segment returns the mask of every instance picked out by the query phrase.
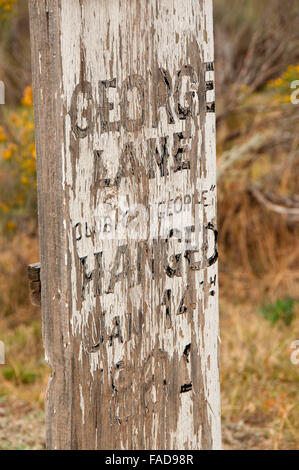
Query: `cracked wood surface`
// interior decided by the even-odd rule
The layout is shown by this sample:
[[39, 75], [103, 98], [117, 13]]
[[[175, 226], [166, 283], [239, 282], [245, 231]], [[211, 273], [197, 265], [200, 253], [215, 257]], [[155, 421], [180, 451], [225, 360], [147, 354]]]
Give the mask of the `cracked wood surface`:
[[216, 195], [215, 114], [212, 7], [212, 0], [29, 0], [36, 127], [43, 332], [46, 358], [52, 370], [46, 401], [47, 446], [51, 449], [217, 449], [221, 447], [218, 354], [218, 297]]

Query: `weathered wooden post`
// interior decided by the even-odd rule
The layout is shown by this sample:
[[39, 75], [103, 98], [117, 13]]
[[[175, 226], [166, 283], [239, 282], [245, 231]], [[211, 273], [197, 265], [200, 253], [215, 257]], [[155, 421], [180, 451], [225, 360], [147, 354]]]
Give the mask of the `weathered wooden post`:
[[46, 357], [53, 371], [47, 394], [47, 444], [49, 449], [215, 449], [221, 446], [218, 362], [218, 321], [215, 126], [212, 0], [29, 0], [38, 164], [38, 184], [43, 330]]

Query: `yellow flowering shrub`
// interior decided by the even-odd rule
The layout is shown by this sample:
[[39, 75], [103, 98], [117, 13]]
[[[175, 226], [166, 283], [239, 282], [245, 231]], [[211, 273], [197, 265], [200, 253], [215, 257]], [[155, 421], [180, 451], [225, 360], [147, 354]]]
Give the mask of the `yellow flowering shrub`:
[[299, 79], [299, 64], [296, 65], [290, 65], [285, 72], [281, 76], [276, 79], [269, 81], [267, 85], [267, 89], [275, 94], [277, 102], [291, 103], [291, 96], [292, 90], [290, 86], [292, 82]]
[[16, 110], [7, 110], [4, 107], [4, 116], [2, 125], [0, 125], [0, 182], [2, 190], [0, 197], [0, 230], [8, 232], [12, 232], [17, 229], [19, 223], [30, 222], [36, 217], [36, 154], [34, 140], [34, 117], [33, 108], [32, 87], [27, 87], [24, 92], [20, 107]]
[[8, 17], [11, 12], [13, 12], [14, 7], [18, 2], [20, 0], [0, 0], [0, 19], [3, 21], [5, 21]]

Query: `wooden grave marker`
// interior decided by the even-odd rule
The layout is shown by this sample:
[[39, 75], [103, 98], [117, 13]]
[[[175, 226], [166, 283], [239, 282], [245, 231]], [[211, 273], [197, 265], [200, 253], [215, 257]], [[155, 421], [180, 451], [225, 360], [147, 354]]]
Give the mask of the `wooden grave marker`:
[[[218, 298], [216, 196], [215, 117], [212, 0], [29, 0], [36, 129], [43, 334], [47, 360], [52, 370], [46, 401], [47, 445], [49, 449], [217, 449], [221, 447], [218, 357]], [[39, 298], [38, 275], [35, 265], [29, 272], [35, 301]]]

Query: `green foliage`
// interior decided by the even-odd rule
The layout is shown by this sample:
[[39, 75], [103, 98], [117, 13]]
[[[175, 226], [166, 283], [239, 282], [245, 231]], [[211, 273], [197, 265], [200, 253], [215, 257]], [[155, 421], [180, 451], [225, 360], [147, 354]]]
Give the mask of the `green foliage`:
[[15, 373], [14, 369], [10, 366], [6, 367], [3, 371], [3, 376], [8, 380], [13, 380], [15, 377]]
[[30, 370], [22, 369], [22, 365], [20, 364], [14, 364], [14, 366], [7, 366], [3, 371], [3, 375], [7, 381], [13, 381], [17, 384], [21, 383], [27, 385], [25, 384], [30, 384], [35, 382], [37, 378], [37, 374]]
[[27, 384], [34, 383], [37, 377], [37, 375], [33, 372], [29, 370], [22, 370], [20, 375], [21, 381], [23, 384]]
[[278, 299], [275, 303], [271, 303], [264, 305], [260, 312], [265, 319], [269, 321], [273, 326], [280, 320], [287, 326], [289, 326], [295, 317], [294, 309], [295, 301], [289, 297], [282, 299]]

